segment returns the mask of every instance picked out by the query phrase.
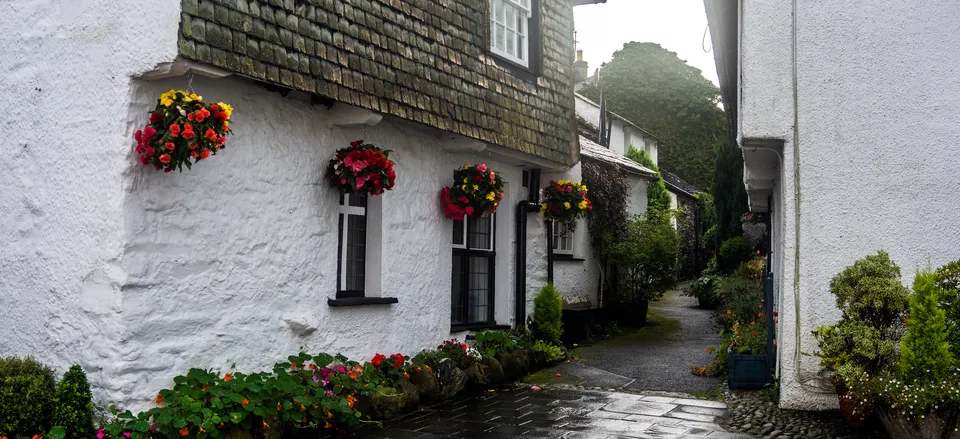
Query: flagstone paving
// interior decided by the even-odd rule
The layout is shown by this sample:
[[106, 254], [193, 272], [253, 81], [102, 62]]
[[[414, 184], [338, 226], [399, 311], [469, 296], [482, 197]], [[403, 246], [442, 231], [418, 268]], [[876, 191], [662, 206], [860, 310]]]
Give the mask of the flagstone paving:
[[547, 386], [536, 392], [528, 387], [513, 387], [447, 402], [385, 423], [382, 428], [367, 427], [354, 431], [353, 437], [406, 439], [461, 438], [561, 438], [568, 439], [649, 438], [670, 439], [677, 438], [738, 439], [751, 437], [728, 432], [715, 423], [716, 419], [724, 414], [726, 407], [722, 402], [694, 399], [681, 395], [659, 394], [640, 394]]

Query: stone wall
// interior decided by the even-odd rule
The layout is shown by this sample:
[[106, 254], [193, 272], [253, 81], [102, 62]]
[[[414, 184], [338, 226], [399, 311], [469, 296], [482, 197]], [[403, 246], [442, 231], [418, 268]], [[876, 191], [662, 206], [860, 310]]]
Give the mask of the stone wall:
[[536, 0], [541, 18], [542, 65], [526, 79], [497, 63], [489, 53], [489, 1], [483, 0], [430, 1], [375, 0], [341, 1], [327, 0], [182, 0], [180, 51], [183, 56], [263, 81], [308, 92], [531, 154], [570, 166], [578, 160], [578, 147], [575, 132], [572, 74], [570, 70], [573, 54], [573, 15], [571, 2], [562, 0]]

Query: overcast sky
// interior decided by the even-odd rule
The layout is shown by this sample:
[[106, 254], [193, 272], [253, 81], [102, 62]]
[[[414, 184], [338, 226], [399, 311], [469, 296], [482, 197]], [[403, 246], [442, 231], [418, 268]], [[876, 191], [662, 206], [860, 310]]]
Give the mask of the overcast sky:
[[712, 51], [705, 54], [704, 47], [710, 50], [710, 39], [709, 34], [704, 38], [707, 22], [702, 0], [608, 0], [603, 4], [575, 6], [575, 24], [577, 32], [578, 48], [584, 50], [584, 58], [589, 64], [590, 75], [604, 62], [609, 61], [615, 51], [621, 49], [624, 43], [633, 41], [658, 43], [667, 49], [677, 53], [680, 58], [702, 71], [705, 78], [718, 83]]

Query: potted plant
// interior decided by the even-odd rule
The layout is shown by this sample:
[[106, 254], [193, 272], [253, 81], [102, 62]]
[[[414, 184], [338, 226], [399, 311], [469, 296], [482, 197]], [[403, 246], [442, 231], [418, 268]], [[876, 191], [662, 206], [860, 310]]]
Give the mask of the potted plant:
[[860, 425], [870, 414], [870, 404], [861, 404], [861, 398], [867, 394], [870, 386], [861, 384], [872, 377], [882, 377], [892, 373], [897, 363], [897, 347], [904, 333], [908, 302], [910, 295], [908, 290], [901, 282], [900, 268], [892, 261], [886, 252], [881, 251], [857, 261], [834, 277], [830, 284], [830, 292], [836, 296], [836, 303], [842, 314], [839, 322], [835, 325], [818, 327], [813, 333], [818, 343], [821, 365], [832, 373], [842, 412], [850, 425]]
[[454, 172], [454, 184], [443, 189], [440, 195], [444, 215], [448, 218], [461, 221], [466, 216], [477, 218], [486, 213], [493, 214], [504, 196], [504, 180], [484, 164], [475, 166], [466, 165]]
[[142, 164], [155, 167], [158, 171], [170, 172], [176, 169], [182, 171], [183, 165], [190, 169], [192, 165], [213, 155], [225, 147], [226, 137], [230, 132], [229, 121], [233, 110], [230, 105], [220, 102], [213, 104], [204, 103], [201, 96], [182, 90], [170, 90], [159, 97], [156, 107], [150, 114], [149, 123], [141, 130], [135, 131], [136, 151]]
[[729, 347], [727, 352], [728, 386], [732, 389], [759, 389], [771, 383], [772, 379], [769, 357], [767, 350], [767, 331], [763, 313], [757, 313], [756, 319], [749, 322], [735, 321], [729, 334]]
[[677, 275], [677, 263], [679, 252], [679, 237], [666, 215], [649, 215], [638, 217], [628, 223], [627, 232], [623, 240], [610, 246], [608, 257], [610, 261], [616, 261], [617, 285], [617, 305], [614, 318], [622, 325], [639, 327], [645, 324], [650, 301], [659, 299], [670, 288], [675, 284]]
[[375, 196], [393, 188], [395, 184], [396, 175], [393, 162], [387, 157], [391, 151], [379, 148], [362, 140], [357, 140], [350, 143], [349, 147], [338, 150], [328, 164], [327, 171], [327, 177], [331, 187], [336, 187], [343, 193], [363, 193]]
[[543, 189], [541, 207], [540, 211], [543, 216], [544, 220], [563, 222], [567, 224], [570, 230], [575, 230], [576, 224], [576, 219], [581, 218], [593, 207], [587, 195], [587, 185], [569, 180], [550, 181], [548, 186]]

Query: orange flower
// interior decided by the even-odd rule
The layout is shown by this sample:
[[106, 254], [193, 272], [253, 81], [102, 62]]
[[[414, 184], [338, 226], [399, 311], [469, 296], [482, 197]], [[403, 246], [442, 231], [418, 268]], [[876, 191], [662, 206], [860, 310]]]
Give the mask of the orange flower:
[[159, 158], [160, 163], [169, 164], [171, 160], [171, 156], [168, 154], [162, 154]]
[[204, 384], [201, 386], [201, 390], [204, 391], [211, 387], [211, 385], [209, 384]]
[[290, 367], [292, 368], [296, 368], [298, 367], [297, 363], [294, 362], [290, 362]]
[[307, 407], [303, 405], [301, 405], [299, 410], [302, 412], [306, 411], [307, 409]]
[[[158, 394], [155, 399], [156, 404], [159, 405], [163, 403], [164, 399], [162, 395]], [[1, 437], [0, 439], [2, 439]]]
[[266, 422], [264, 420], [263, 424], [263, 428], [266, 429], [270, 427], [270, 425]]
[[229, 381], [233, 380], [233, 375], [229, 373], [226, 373], [224, 376], [224, 381]]
[[211, 153], [209, 149], [204, 149], [200, 154], [201, 159], [205, 159], [209, 157]]
[[191, 149], [197, 149], [199, 147], [199, 143], [198, 142], [194, 142], [188, 147]]
[[348, 407], [353, 408], [356, 401], [356, 398], [352, 395], [348, 395], [347, 398]]
[[166, 149], [170, 150], [174, 150], [175, 148], [175, 144], [172, 142], [166, 142], [165, 145]]
[[248, 405], [250, 401], [248, 400], [250, 399], [244, 398], [242, 402], [241, 401], [241, 405]]
[[425, 368], [426, 371], [431, 371], [431, 367], [428, 365], [426, 365]]
[[199, 153], [196, 151], [191, 151], [190, 156], [195, 159], [197, 159], [199, 157]]
[[328, 422], [325, 421], [325, 427], [323, 428], [328, 429], [332, 428], [332, 425]]
[[35, 435], [31, 438], [34, 439], [43, 439], [43, 437], [39, 435]]
[[179, 429], [179, 434], [184, 437], [188, 436], [189, 435], [189, 431], [186, 427]]
[[277, 405], [277, 411], [281, 411], [282, 410], [282, 406], [280, 402], [278, 402]]
[[316, 369], [316, 365], [314, 364], [309, 364], [309, 369], [314, 370]]
[[205, 138], [210, 141], [216, 141], [218, 138], [217, 134], [212, 128], [208, 128], [208, 129], [204, 134]]
[[410, 376], [409, 374], [405, 372], [404, 375], [404, 379], [408, 381], [410, 380]]

